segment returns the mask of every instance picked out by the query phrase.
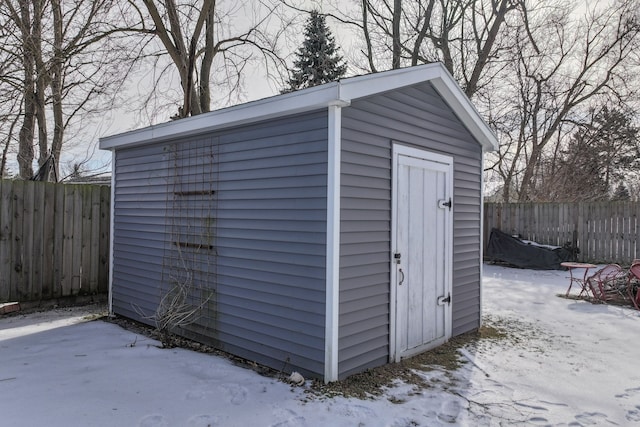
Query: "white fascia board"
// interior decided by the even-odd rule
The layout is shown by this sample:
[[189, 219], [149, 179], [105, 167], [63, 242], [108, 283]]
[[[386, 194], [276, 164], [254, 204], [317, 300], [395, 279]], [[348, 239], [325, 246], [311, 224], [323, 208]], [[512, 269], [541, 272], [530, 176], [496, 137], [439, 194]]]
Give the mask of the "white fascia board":
[[344, 99], [356, 99], [428, 81], [440, 77], [443, 67], [440, 63], [435, 63], [370, 74], [349, 78], [341, 81], [340, 94]]
[[483, 151], [496, 151], [498, 148], [498, 142], [497, 138], [493, 132], [483, 120], [480, 115], [464, 93], [450, 75], [449, 78], [433, 79], [432, 83], [435, 88], [454, 112], [467, 128], [483, 147]]
[[294, 114], [324, 108], [337, 102], [341, 102], [339, 95], [339, 82], [328, 84], [235, 106], [178, 120], [155, 125], [141, 129], [106, 137], [100, 138], [100, 149], [109, 150], [142, 144], [152, 141], [156, 142], [166, 140], [252, 123], [289, 114]]

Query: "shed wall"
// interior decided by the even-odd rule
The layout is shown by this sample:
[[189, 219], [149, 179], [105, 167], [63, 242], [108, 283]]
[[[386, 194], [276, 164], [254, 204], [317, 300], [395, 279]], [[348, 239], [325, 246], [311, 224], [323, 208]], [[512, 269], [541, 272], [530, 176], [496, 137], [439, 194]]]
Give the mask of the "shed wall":
[[355, 101], [342, 112], [340, 303], [339, 373], [341, 379], [364, 368], [387, 364], [389, 355], [390, 256], [391, 250], [391, 183], [392, 141], [452, 156], [454, 160], [453, 291], [452, 300], [453, 336], [478, 328], [480, 317], [481, 155], [482, 149], [429, 82], [417, 85]]
[[[297, 370], [307, 375], [321, 376], [324, 371], [327, 144], [327, 112], [323, 111], [289, 117], [194, 138], [116, 151], [113, 299], [114, 312], [149, 323], [163, 295], [187, 278], [194, 282], [188, 301], [193, 307], [201, 308], [196, 322], [184, 328], [182, 334], [216, 346], [223, 350], [277, 369]], [[213, 160], [204, 162], [210, 154]]]

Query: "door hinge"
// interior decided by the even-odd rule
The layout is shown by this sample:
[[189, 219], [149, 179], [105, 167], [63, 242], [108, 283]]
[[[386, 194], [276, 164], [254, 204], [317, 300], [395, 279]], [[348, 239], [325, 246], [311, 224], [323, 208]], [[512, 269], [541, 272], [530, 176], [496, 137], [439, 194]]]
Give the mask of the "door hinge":
[[438, 201], [438, 207], [441, 208], [448, 208], [450, 211], [452, 207], [452, 199], [450, 198], [447, 200], [442, 200]]
[[438, 297], [437, 302], [438, 305], [450, 304], [451, 302], [451, 294], [449, 293], [445, 298], [444, 296]]

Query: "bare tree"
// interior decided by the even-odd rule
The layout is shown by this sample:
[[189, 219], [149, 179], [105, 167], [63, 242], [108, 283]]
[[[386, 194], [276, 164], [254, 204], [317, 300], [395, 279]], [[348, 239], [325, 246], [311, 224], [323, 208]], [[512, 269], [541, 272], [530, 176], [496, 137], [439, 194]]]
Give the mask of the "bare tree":
[[496, 72], [488, 69], [496, 63], [498, 69], [502, 66], [499, 59], [500, 52], [511, 47], [511, 41], [502, 36], [510, 16], [515, 14], [521, 22], [527, 14], [524, 2], [516, 0], [418, 0], [404, 3], [399, 0], [361, 0], [361, 20], [343, 19], [361, 28], [365, 45], [362, 51], [366, 56], [369, 70], [374, 72], [383, 69], [440, 61], [459, 82], [468, 96], [473, 97]]
[[7, 112], [0, 115], [0, 137], [4, 139], [2, 147], [2, 152], [0, 160], [0, 178], [5, 177], [8, 172], [8, 166], [10, 151], [15, 142], [15, 137], [16, 129], [22, 116], [22, 111], [20, 105], [20, 97], [15, 97], [13, 98], [8, 98], [4, 101], [0, 101], [8, 105]]
[[150, 0], [128, 0], [135, 8], [142, 4], [147, 15], [139, 8], [143, 28], [148, 28], [160, 41], [174, 68], [178, 72], [183, 98], [175, 119], [210, 111], [211, 105], [211, 95], [214, 73], [221, 74], [219, 80], [226, 81], [230, 91], [238, 89], [244, 68], [258, 51], [265, 59], [278, 66], [283, 65], [276, 51], [277, 30], [275, 35], [267, 35], [275, 7], [262, 1], [254, 9], [250, 9], [247, 3], [224, 3], [213, 0], [189, 1], [177, 2], [173, 0], [154, 1]]
[[[421, 0], [410, 2], [383, 0], [361, 0], [361, 23], [349, 21], [362, 29], [366, 62], [371, 71], [440, 60], [461, 85], [467, 96], [472, 97], [485, 117], [498, 132], [502, 147], [491, 168], [498, 172], [503, 183], [503, 197], [507, 200], [512, 198], [510, 191], [515, 188], [518, 200], [528, 200], [535, 191], [536, 181], [544, 168], [553, 164], [542, 154], [557, 151], [576, 128], [571, 122], [579, 119], [580, 111], [586, 111], [592, 102], [603, 97], [627, 102], [634, 94], [629, 85], [634, 79], [630, 58], [637, 53], [638, 23], [637, 12], [639, 8], [637, 1], [621, 0], [607, 6], [595, 5], [578, 21], [571, 2], [554, 5], [513, 0], [450, 0]], [[396, 48], [398, 41], [401, 47], [400, 54]]]
[[114, 92], [124, 79], [129, 66], [138, 56], [130, 41], [116, 36], [129, 29], [120, 26], [122, 10], [117, 0], [0, 0], [0, 18], [2, 27], [15, 29], [6, 32], [2, 52], [4, 59], [16, 65], [0, 82], [5, 89], [20, 90], [21, 110], [19, 123], [18, 150], [19, 175], [24, 179], [33, 176], [33, 163], [37, 156], [39, 166], [52, 156], [57, 172], [67, 129], [81, 119], [86, 121], [89, 116], [112, 106]]
[[[18, 41], [13, 43], [13, 49], [20, 53], [18, 57], [23, 70], [22, 83], [23, 117], [19, 132], [18, 151], [19, 174], [23, 177], [30, 177], [33, 173], [32, 164], [34, 156], [34, 150], [33, 146], [37, 104], [36, 87], [35, 57], [33, 40], [41, 35], [41, 21], [43, 5], [38, 1], [33, 1], [33, 11], [29, 2], [24, 1], [14, 5], [11, 1], [3, 0], [4, 12], [12, 22], [20, 36]], [[5, 51], [6, 55], [11, 52]]]
[[16, 48], [12, 43], [11, 35], [18, 31], [12, 21], [8, 19], [4, 15], [0, 15], [0, 139], [2, 143], [2, 157], [0, 161], [0, 177], [4, 177], [8, 172], [9, 155], [16, 155], [17, 134], [23, 116], [22, 103], [22, 91], [19, 84], [21, 80], [21, 62], [15, 55]]
[[638, 47], [640, 28], [637, 18], [638, 2], [629, 0], [616, 2], [616, 6], [605, 9], [592, 8], [577, 22], [566, 5], [539, 9], [536, 14], [530, 16], [530, 25], [516, 27], [513, 35], [518, 47], [511, 51], [509, 65], [502, 74], [502, 111], [497, 113], [501, 120], [495, 122], [502, 137], [500, 151], [493, 167], [504, 181], [503, 200], [512, 200], [511, 190], [516, 188], [518, 201], [528, 201], [536, 191], [536, 177], [544, 163], [544, 153], [556, 153], [571, 133], [573, 124], [580, 120], [580, 111], [586, 110], [591, 102], [602, 102], [605, 98], [619, 103], [626, 100], [635, 93], [630, 86], [634, 77], [628, 66], [629, 55]]

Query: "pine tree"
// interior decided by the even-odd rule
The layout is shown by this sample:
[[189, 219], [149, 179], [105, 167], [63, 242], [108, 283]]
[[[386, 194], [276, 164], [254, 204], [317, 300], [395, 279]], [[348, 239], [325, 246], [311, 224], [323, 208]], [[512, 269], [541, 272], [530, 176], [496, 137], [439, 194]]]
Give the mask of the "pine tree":
[[327, 26], [325, 16], [314, 10], [307, 21], [305, 26], [303, 43], [296, 54], [297, 58], [294, 62], [291, 77], [288, 82], [288, 87], [282, 92], [289, 92], [326, 83], [337, 80], [346, 74], [347, 66], [343, 62], [343, 58], [340, 54], [330, 30]]
[[613, 201], [626, 201], [631, 200], [630, 194], [626, 186], [622, 183], [620, 183], [617, 187], [611, 199]]
[[640, 129], [634, 123], [634, 112], [604, 106], [590, 112], [588, 119], [570, 138], [565, 148], [559, 151], [545, 161], [541, 161], [538, 186], [531, 192], [532, 199], [538, 201], [567, 201], [610, 200], [613, 192], [615, 198], [629, 197], [628, 190], [625, 186], [616, 188], [616, 184], [626, 182], [637, 170], [640, 142]]

